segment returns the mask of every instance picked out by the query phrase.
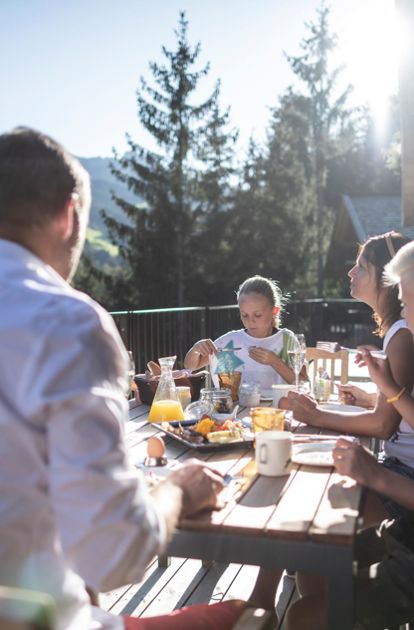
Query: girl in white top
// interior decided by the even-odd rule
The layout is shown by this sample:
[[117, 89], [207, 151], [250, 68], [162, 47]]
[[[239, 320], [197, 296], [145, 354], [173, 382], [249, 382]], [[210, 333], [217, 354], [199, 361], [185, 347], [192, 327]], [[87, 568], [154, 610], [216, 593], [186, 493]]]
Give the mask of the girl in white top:
[[[244, 281], [237, 292], [237, 296], [241, 319], [245, 328], [224, 334], [214, 342], [210, 339], [203, 339], [196, 342], [188, 352], [184, 360], [185, 367], [194, 370], [205, 366], [210, 363], [212, 376], [216, 387], [218, 383], [217, 372], [234, 370], [241, 371], [243, 382], [258, 382], [262, 388], [269, 388], [274, 384], [285, 383], [292, 384], [295, 379], [294, 373], [287, 363], [289, 346], [294, 338], [294, 334], [288, 329], [279, 328], [281, 310], [283, 299], [280, 289], [274, 281], [257, 275]], [[239, 348], [234, 352], [221, 353], [217, 356], [218, 350], [223, 348]]]

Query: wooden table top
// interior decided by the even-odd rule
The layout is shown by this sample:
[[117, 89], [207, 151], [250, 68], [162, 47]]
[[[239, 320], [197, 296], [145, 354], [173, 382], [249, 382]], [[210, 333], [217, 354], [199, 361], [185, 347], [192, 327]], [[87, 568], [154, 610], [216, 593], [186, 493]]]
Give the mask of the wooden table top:
[[[187, 459], [195, 456], [213, 466], [223, 474], [230, 474], [235, 478], [221, 495], [223, 507], [219, 510], [181, 521], [180, 530], [226, 534], [238, 534], [296, 541], [311, 541], [346, 546], [353, 544], [360, 514], [361, 487], [352, 480], [340, 475], [332, 468], [291, 464], [290, 474], [282, 477], [267, 477], [256, 474], [253, 450], [243, 448], [199, 453], [168, 436], [163, 435], [166, 446], [166, 453], [170, 462], [183, 462]], [[146, 454], [146, 439], [160, 431], [147, 421], [149, 406], [143, 405], [130, 409], [130, 419], [126, 426], [126, 436], [128, 452], [134, 463], [143, 462]], [[313, 429], [293, 422], [295, 433], [310, 433]]]

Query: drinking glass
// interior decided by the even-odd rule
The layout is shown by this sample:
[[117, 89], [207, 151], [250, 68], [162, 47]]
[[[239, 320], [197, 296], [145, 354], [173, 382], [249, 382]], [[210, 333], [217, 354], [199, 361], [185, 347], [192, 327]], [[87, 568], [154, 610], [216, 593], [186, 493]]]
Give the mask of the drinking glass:
[[250, 411], [250, 415], [252, 419], [253, 430], [255, 434], [262, 431], [283, 431], [284, 427], [285, 412], [286, 411], [270, 407], [253, 407]]
[[299, 376], [303, 366], [305, 362], [306, 354], [306, 347], [305, 336], [302, 334], [297, 334], [293, 340], [290, 348], [288, 351], [288, 355], [290, 364], [295, 374], [295, 387], [297, 392], [299, 392]]

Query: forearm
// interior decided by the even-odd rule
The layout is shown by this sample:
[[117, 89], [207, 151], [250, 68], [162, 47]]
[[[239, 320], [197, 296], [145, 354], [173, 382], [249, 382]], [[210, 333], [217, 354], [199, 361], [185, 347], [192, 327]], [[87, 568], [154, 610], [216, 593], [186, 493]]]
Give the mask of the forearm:
[[203, 367], [208, 364], [208, 357], [200, 355], [200, 354], [193, 346], [187, 353], [184, 359], [184, 366], [186, 369], [195, 370]]
[[409, 509], [414, 510], [414, 480], [407, 478], [402, 475], [389, 470], [378, 464], [378, 470], [376, 475], [372, 475], [363, 483], [368, 487], [388, 497], [397, 503]]
[[[395, 403], [391, 403], [398, 412], [406, 421], [414, 429], [414, 400], [408, 391], [406, 389]], [[388, 392], [387, 397], [392, 397], [397, 395], [402, 390], [397, 386], [393, 387], [395, 388], [390, 388]]]
[[350, 415], [345, 413], [335, 413], [318, 409], [314, 413], [311, 424], [324, 429], [337, 431], [339, 433], [348, 433], [354, 435], [373, 437], [377, 437], [381, 439], [387, 439], [395, 428], [393, 424], [392, 429], [385, 420], [375, 411], [365, 412]]

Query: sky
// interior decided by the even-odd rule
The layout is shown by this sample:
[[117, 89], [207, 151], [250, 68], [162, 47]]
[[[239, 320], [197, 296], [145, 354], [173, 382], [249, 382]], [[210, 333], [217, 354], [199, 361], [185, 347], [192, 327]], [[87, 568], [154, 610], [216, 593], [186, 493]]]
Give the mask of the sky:
[[[300, 41], [307, 33], [304, 23], [315, 20], [318, 0], [0, 0], [0, 133], [17, 125], [28, 125], [44, 131], [63, 143], [73, 154], [83, 157], [111, 156], [113, 147], [122, 152], [126, 148], [125, 133], [129, 133], [135, 141], [150, 146], [150, 140], [137, 119], [136, 92], [141, 75], [151, 82], [150, 61], [162, 61], [161, 45], [174, 50], [176, 28], [180, 10], [185, 10], [189, 21], [189, 39], [191, 43], [201, 42], [200, 67], [209, 61], [212, 68], [199, 93], [201, 99], [209, 93], [217, 79], [221, 79], [221, 106], [231, 108], [231, 124], [240, 130], [239, 150], [244, 151], [250, 135], [262, 141], [269, 118], [269, 108], [277, 105], [278, 97], [295, 80], [284, 54], [300, 54]], [[379, 125], [386, 98], [397, 88], [396, 63], [397, 43], [400, 38], [393, 28], [393, 0], [331, 0], [331, 27], [338, 35], [340, 45], [335, 62], [349, 64], [343, 78], [356, 86], [352, 98], [355, 103], [369, 102], [378, 116]]]

